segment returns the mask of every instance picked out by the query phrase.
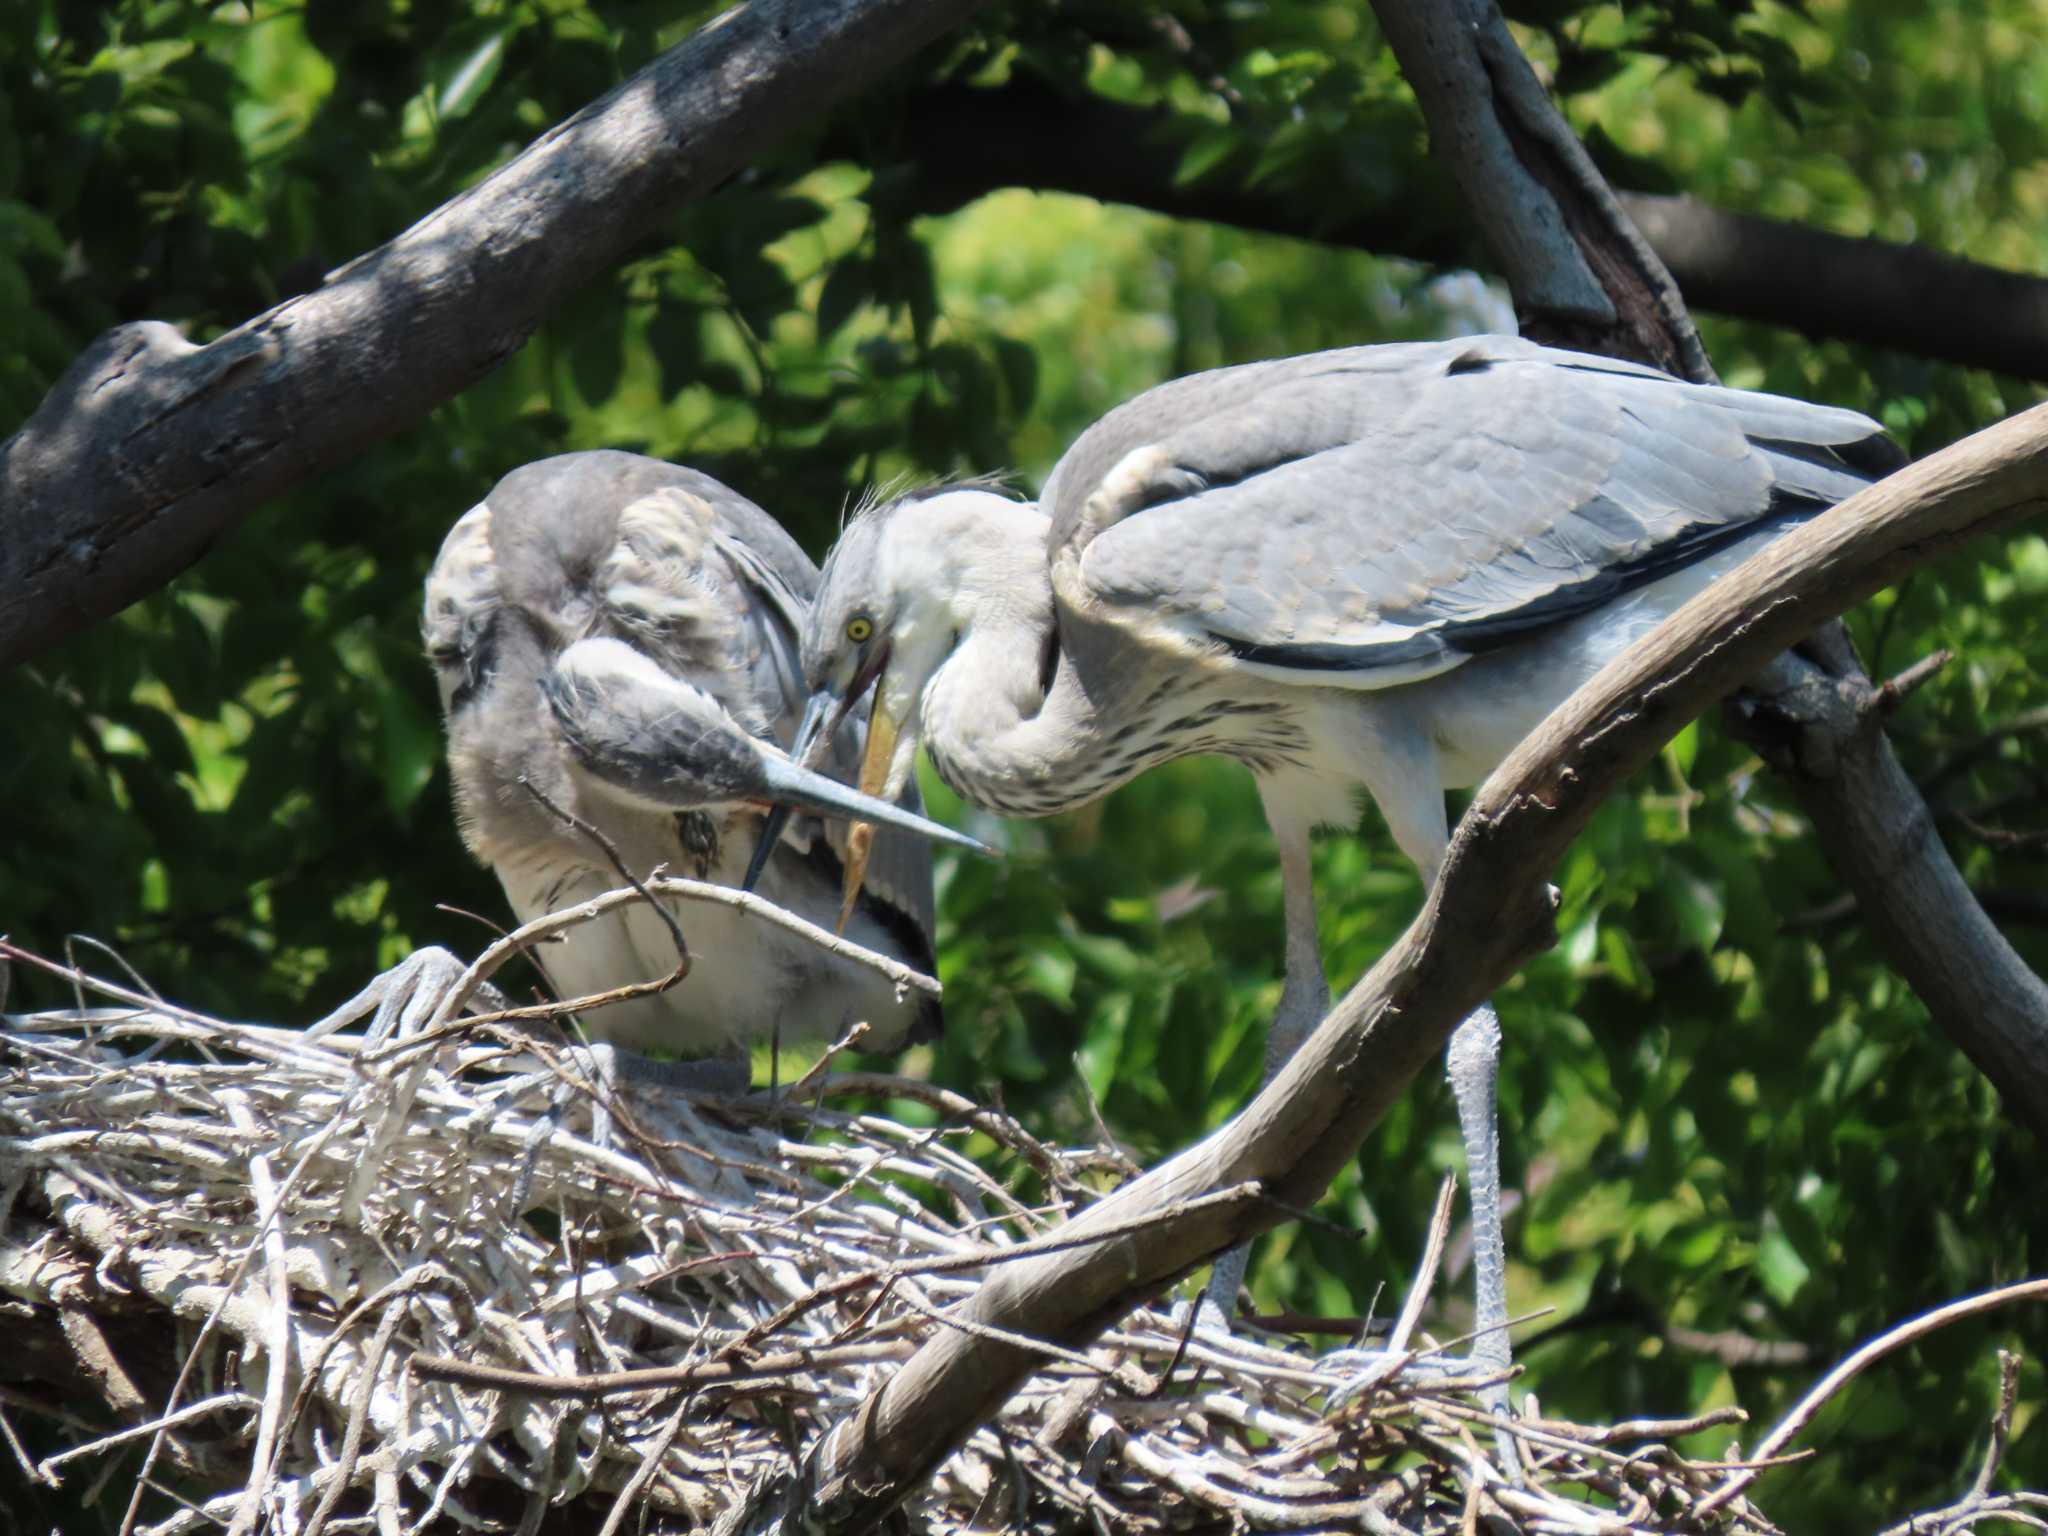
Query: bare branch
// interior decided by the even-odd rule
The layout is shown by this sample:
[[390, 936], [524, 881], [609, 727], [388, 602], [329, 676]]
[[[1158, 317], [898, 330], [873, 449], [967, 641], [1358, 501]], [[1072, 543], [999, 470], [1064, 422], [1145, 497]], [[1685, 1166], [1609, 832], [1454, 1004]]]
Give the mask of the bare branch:
[[1845, 651], [1837, 657], [1821, 647], [1825, 671], [1809, 666], [1777, 670], [1769, 680], [1754, 681], [1724, 714], [1733, 732], [1757, 748], [1790, 783], [1830, 863], [1850, 890], [1886, 961], [1906, 979], [1943, 1032], [1993, 1082], [2007, 1108], [2048, 1145], [2048, 988], [2001, 933], [1986, 910], [1997, 898], [1988, 891], [1981, 902], [1948, 855], [1930, 810], [1898, 761], [1880, 727], [1883, 696]]
[[[1778, 1454], [1807, 1426], [1829, 1398], [1878, 1360], [1952, 1323], [2020, 1302], [2048, 1300], [2048, 1279], [2035, 1279], [1956, 1301], [1922, 1314], [1864, 1344], [1830, 1371], [1794, 1406], [1753, 1452], [1753, 1459], [1761, 1462]], [[1702, 1515], [1728, 1502], [1755, 1480], [1755, 1472], [1739, 1472], [1698, 1507]]]
[[1921, 246], [1831, 234], [1805, 226], [1716, 208], [1692, 198], [1621, 192], [1621, 203], [1672, 272], [1691, 305], [1817, 335], [1876, 345], [2037, 380], [2048, 379], [2048, 282], [2035, 275], [2008, 271]]
[[0, 669], [154, 591], [265, 500], [414, 422], [511, 356], [564, 295], [614, 263], [679, 206], [709, 191], [798, 125], [811, 120], [970, 14], [979, 0], [752, 0], [723, 14], [591, 106], [541, 136], [515, 160], [381, 248], [330, 274], [321, 286], [196, 347], [161, 321], [122, 325], [100, 337], [73, 363], [25, 425], [0, 448]]

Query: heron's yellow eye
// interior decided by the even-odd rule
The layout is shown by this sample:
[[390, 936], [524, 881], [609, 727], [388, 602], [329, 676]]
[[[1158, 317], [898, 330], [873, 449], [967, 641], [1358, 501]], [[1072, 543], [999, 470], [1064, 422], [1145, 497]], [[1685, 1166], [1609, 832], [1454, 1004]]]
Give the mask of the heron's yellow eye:
[[872, 635], [874, 627], [872, 621], [867, 616], [855, 616], [848, 621], [845, 631], [847, 638], [855, 644], [865, 643]]

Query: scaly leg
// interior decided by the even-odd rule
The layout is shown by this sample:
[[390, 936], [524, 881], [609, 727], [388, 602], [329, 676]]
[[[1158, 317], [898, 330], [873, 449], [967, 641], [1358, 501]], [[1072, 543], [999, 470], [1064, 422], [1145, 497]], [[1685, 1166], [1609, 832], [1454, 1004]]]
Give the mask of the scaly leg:
[[[1266, 795], [1266, 812], [1278, 845], [1282, 877], [1285, 930], [1285, 977], [1280, 1002], [1268, 1027], [1261, 1091], [1270, 1083], [1329, 1010], [1331, 998], [1318, 943], [1310, 845], [1310, 826], [1276, 803], [1277, 796]], [[1251, 1252], [1246, 1243], [1219, 1257], [1213, 1264], [1211, 1277], [1201, 1299], [1201, 1326], [1228, 1329]]]
[[[1447, 1053], [1447, 1073], [1457, 1109], [1466, 1160], [1472, 1225], [1476, 1331], [1468, 1355], [1484, 1375], [1504, 1374], [1511, 1364], [1499, 1161], [1498, 1082], [1501, 1031], [1495, 1010], [1487, 1003], [1465, 1019], [1453, 1034]], [[1489, 1410], [1505, 1417], [1511, 1412], [1508, 1383], [1504, 1380], [1485, 1390], [1482, 1401]], [[1521, 1482], [1514, 1439], [1504, 1435], [1497, 1438], [1500, 1459], [1511, 1481]]]
[[[1497, 1079], [1501, 1037], [1497, 1016], [1490, 1005], [1483, 1005], [1459, 1025], [1448, 1046], [1446, 1070], [1456, 1104], [1467, 1164], [1468, 1195], [1472, 1214], [1476, 1334], [1469, 1353], [1470, 1369], [1488, 1375], [1506, 1372], [1511, 1360], [1507, 1321], [1505, 1246], [1502, 1222], [1497, 1111]], [[1426, 892], [1433, 890], [1448, 848], [1448, 827], [1433, 765], [1408, 764], [1400, 775], [1380, 775], [1373, 794], [1397, 843], [1418, 867]], [[1347, 1391], [1374, 1380], [1376, 1351], [1345, 1352], [1329, 1358], [1332, 1365], [1365, 1366]], [[1490, 1410], [1506, 1415], [1511, 1405], [1505, 1381], [1486, 1392], [1483, 1401]], [[1500, 1438], [1502, 1464], [1514, 1481], [1521, 1479], [1513, 1440]]]

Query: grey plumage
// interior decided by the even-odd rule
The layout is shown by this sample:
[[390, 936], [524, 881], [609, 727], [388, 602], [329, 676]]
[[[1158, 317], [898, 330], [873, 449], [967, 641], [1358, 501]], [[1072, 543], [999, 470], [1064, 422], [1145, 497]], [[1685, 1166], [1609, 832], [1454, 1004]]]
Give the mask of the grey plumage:
[[1381, 687], [1434, 675], [1486, 650], [1599, 607], [1625, 591], [1687, 565], [1768, 518], [1797, 519], [1848, 494], [1865, 481], [1851, 461], [1878, 429], [1854, 412], [1681, 383], [1639, 365], [1551, 351], [1509, 337], [1350, 349], [1200, 374], [1143, 394], [1084, 433], [1052, 473], [1042, 500], [1055, 513], [1049, 547], [1072, 552], [1085, 594], [1107, 608], [1149, 607], [1146, 624], [1170, 623], [1260, 666], [1317, 672], [1336, 685]]
[[[1269, 1073], [1327, 1010], [1308, 860], [1312, 828], [1353, 823], [1361, 789], [1377, 802], [1398, 844], [1433, 882], [1448, 843], [1443, 791], [1483, 778], [1558, 703], [1697, 590], [1797, 521], [1852, 493], [1898, 460], [1877, 424], [1853, 412], [1675, 380], [1647, 368], [1495, 336], [1449, 342], [1354, 348], [1200, 373], [1143, 393], [1084, 431], [1052, 470], [1036, 507], [966, 490], [893, 504], [854, 522], [831, 555], [805, 632], [804, 663], [819, 720], [875, 689], [872, 742], [890, 746], [890, 761], [862, 781], [884, 795], [906, 782], [912, 746], [921, 736], [939, 773], [968, 800], [1005, 814], [1042, 815], [1088, 802], [1160, 761], [1201, 752], [1232, 757], [1253, 770], [1280, 850], [1286, 915], [1286, 981], [1269, 1040]], [[1487, 1008], [1460, 1028], [1451, 1056], [1473, 1183], [1484, 1363], [1507, 1361], [1491, 1090], [1498, 1026]]]
[[[566, 454], [514, 470], [451, 529], [427, 583], [422, 633], [440, 678], [457, 806], [466, 843], [498, 874], [521, 920], [622, 884], [600, 848], [528, 794], [522, 780], [610, 838], [639, 876], [662, 864], [674, 873], [736, 884], [770, 800], [814, 804], [818, 795], [886, 810], [796, 769], [784, 758], [803, 700], [797, 638], [817, 582], [815, 568], [772, 517], [703, 473], [623, 452]], [[589, 1012], [593, 1034], [621, 1044], [729, 1053], [778, 1026], [786, 1036], [835, 1034], [855, 1017], [871, 1023], [875, 1049], [936, 1034], [939, 1010], [927, 999], [901, 997], [881, 978], [723, 907], [675, 904], [693, 953], [691, 974], [673, 989]], [[885, 830], [874, 843], [880, 884], [850, 917], [849, 938], [929, 972], [933, 902], [928, 849], [915, 837]], [[658, 916], [636, 905], [572, 931], [544, 959], [566, 997], [662, 976], [675, 967], [674, 942]], [[826, 925], [837, 914], [845, 827], [806, 814], [791, 821], [768, 861], [761, 894]], [[843, 782], [859, 759], [859, 725], [836, 736], [822, 766]]]

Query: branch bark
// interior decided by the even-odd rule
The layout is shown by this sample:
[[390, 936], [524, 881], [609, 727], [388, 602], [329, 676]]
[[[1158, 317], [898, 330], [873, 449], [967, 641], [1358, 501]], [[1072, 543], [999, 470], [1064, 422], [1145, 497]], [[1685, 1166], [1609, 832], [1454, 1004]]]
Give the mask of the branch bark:
[[[1020, 76], [997, 88], [941, 86], [911, 97], [902, 135], [917, 148], [915, 196], [921, 209], [943, 213], [1003, 187], [1066, 192], [1190, 219], [1449, 266], [1487, 266], [1487, 253], [1465, 222], [1440, 216], [1418, 171], [1376, 207], [1338, 213], [1289, 191], [1231, 181], [1223, 170], [1189, 183], [1178, 179], [1183, 133], [1176, 114], [1059, 92]], [[1784, 221], [1733, 212], [1691, 198], [1616, 190], [1619, 204], [1675, 278], [1689, 306], [1825, 337], [2048, 382], [2048, 280], [1962, 259], [1924, 246], [1848, 237]]]
[[1428, 123], [1432, 153], [1455, 177], [1510, 286], [1524, 335], [1556, 345], [1644, 361], [1696, 382], [1716, 382], [1713, 370], [1672, 277], [1628, 218], [1519, 50], [1494, 0], [1374, 0], [1374, 12]]
[[1815, 335], [1886, 347], [2038, 381], [2048, 380], [2048, 280], [1958, 258], [1927, 247], [1830, 234], [1798, 225], [1719, 209], [1691, 198], [1620, 192], [1621, 204], [1673, 273], [1690, 304]]
[[200, 347], [160, 321], [123, 325], [101, 336], [74, 362], [26, 424], [0, 448], [0, 670], [156, 590], [264, 500], [415, 422], [511, 355], [570, 290], [611, 265], [680, 205], [712, 189], [765, 149], [965, 18], [980, 0], [751, 0], [711, 22], [615, 90], [539, 138], [513, 162], [390, 242], [331, 274], [318, 290], [293, 298]]
[[1949, 1037], [1997, 1088], [2005, 1105], [2048, 1147], [2048, 988], [2000, 933], [1947, 854], [1928, 806], [1893, 754], [1881, 727], [1880, 695], [1844, 645], [1830, 647], [1791, 675], [1753, 682], [1726, 712], [1733, 732], [1754, 745], [1794, 788], [1829, 862], [1857, 897], [1858, 905], [1889, 964], [1907, 980]]
[[[1459, 826], [1441, 877], [1419, 919], [1320, 1026], [1279, 1076], [1225, 1129], [1114, 1194], [1064, 1230], [1067, 1237], [1103, 1231], [1215, 1189], [1255, 1182], [1269, 1199], [1246, 1207], [1204, 1206], [1087, 1248], [1005, 1268], [963, 1310], [963, 1322], [1079, 1348], [1115, 1318], [1208, 1258], [1312, 1203], [1464, 1016], [1552, 937], [1548, 875], [1598, 804], [1696, 714], [1831, 616], [1969, 537], [2048, 510], [2048, 405], [2001, 423], [1866, 490], [1791, 534], [1696, 598], [1574, 695], [1485, 783]], [[756, 1505], [749, 1529], [774, 1530], [800, 1514], [808, 1530], [868, 1531], [1016, 1388], [1037, 1357], [993, 1332], [946, 1331], [930, 1342], [852, 1416], [815, 1444], [795, 1477]]]

